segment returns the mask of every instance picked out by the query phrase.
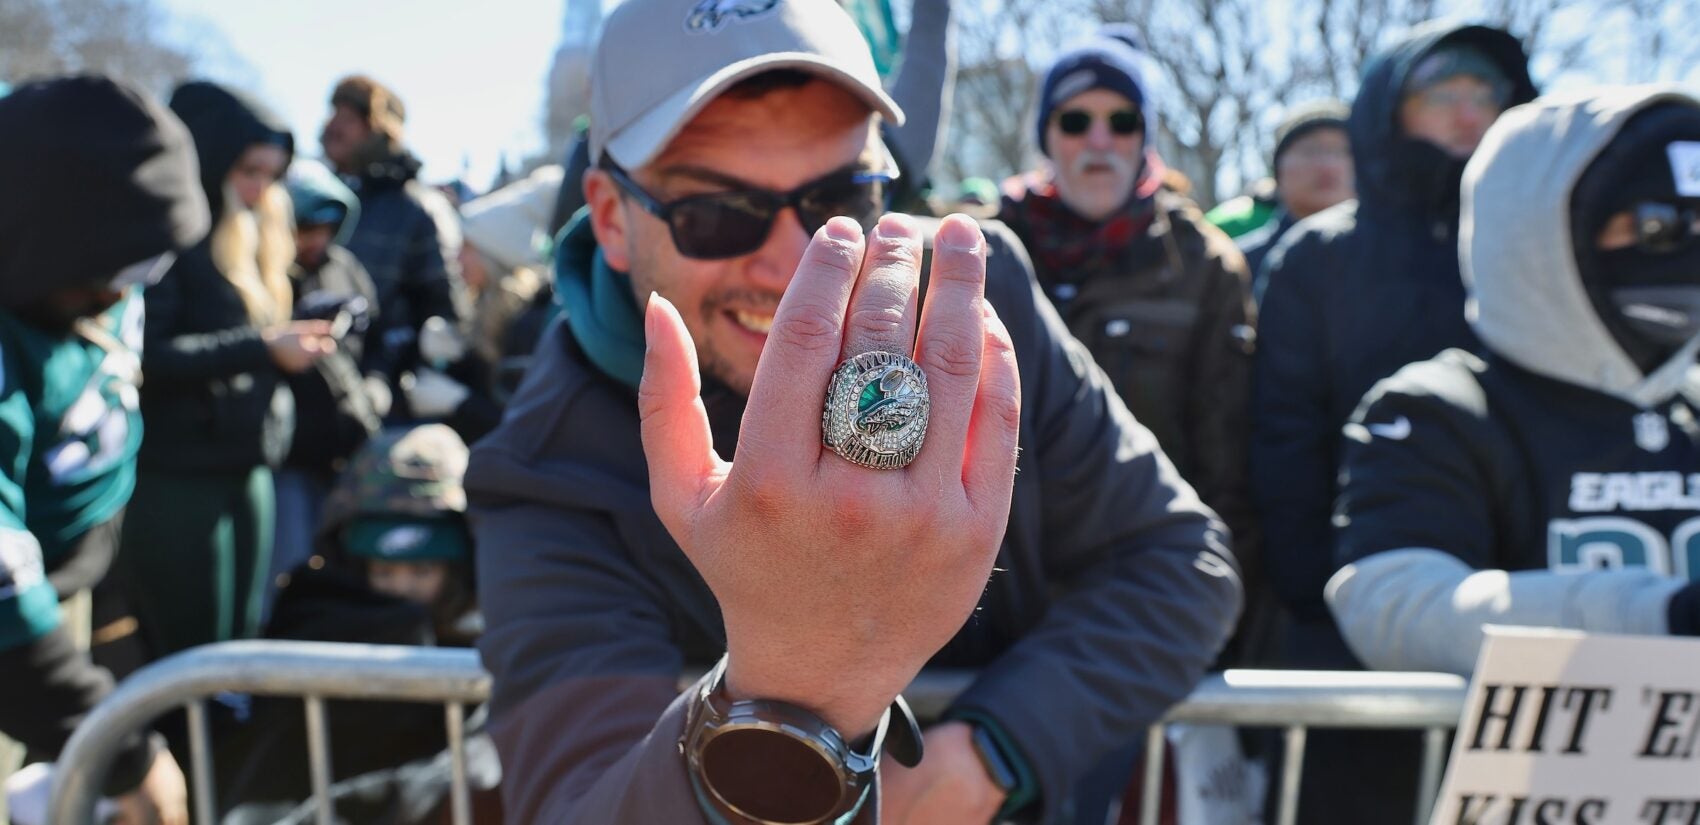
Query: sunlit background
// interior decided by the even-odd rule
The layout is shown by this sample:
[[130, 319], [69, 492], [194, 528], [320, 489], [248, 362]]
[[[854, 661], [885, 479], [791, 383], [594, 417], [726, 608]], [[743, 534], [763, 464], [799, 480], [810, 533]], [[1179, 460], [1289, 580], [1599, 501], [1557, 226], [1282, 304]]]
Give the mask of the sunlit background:
[[[1483, 3], [1389, 0], [956, 0], [960, 72], [950, 136], [931, 172], [942, 188], [965, 176], [1001, 177], [1034, 165], [1030, 102], [1047, 57], [1102, 22], [1131, 22], [1146, 39], [1159, 118], [1159, 144], [1169, 163], [1193, 179], [1196, 198], [1208, 207], [1265, 174], [1270, 135], [1285, 105], [1326, 94], [1350, 99], [1363, 56], [1418, 21], [1441, 16], [1506, 25], [1530, 44], [1535, 75], [1547, 90], [1601, 82], [1700, 81], [1700, 0], [1493, 0]], [[247, 89], [289, 119], [305, 155], [317, 154], [317, 136], [333, 81], [347, 72], [366, 72], [397, 90], [408, 109], [408, 142], [425, 163], [424, 178], [437, 184], [459, 179], [475, 192], [561, 155], [586, 104], [586, 61], [606, 1], [593, 0], [293, 0], [284, 4], [218, 0], [0, 0], [0, 82], [80, 68], [118, 73], [163, 94], [180, 78], [206, 77]], [[884, 9], [899, 31], [906, 27], [911, 0], [845, 0]]]

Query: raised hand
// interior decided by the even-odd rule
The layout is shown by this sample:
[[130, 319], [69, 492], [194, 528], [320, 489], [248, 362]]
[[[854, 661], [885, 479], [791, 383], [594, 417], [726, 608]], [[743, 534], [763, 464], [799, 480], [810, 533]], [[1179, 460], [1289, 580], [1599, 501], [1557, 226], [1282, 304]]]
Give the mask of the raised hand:
[[[986, 243], [977, 226], [963, 215], [946, 218], [937, 235], [925, 308], [916, 327], [921, 238], [912, 219], [890, 214], [866, 239], [856, 222], [837, 217], [815, 234], [779, 306], [757, 368], [741, 429], [735, 464], [723, 461], [713, 450], [693, 343], [675, 308], [659, 295], [650, 297], [645, 317], [648, 350], [638, 398], [653, 501], [660, 518], [718, 598], [728, 635], [727, 685], [733, 696], [784, 700], [812, 709], [849, 737], [864, 734], [931, 656], [960, 629], [983, 591], [1005, 529], [1013, 486], [1020, 412], [1019, 376], [1009, 335], [984, 297]], [[847, 358], [874, 351], [911, 355], [926, 375], [931, 407], [925, 442], [913, 462], [901, 469], [875, 470], [849, 462], [822, 445], [822, 412], [830, 375]]]

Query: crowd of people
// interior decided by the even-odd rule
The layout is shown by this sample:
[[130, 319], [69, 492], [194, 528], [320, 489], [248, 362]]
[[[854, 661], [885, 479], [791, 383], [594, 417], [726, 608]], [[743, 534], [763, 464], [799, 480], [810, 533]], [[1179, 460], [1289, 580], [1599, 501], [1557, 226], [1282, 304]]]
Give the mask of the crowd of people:
[[[626, 0], [605, 21], [592, 64], [589, 117], [563, 161], [462, 204], [420, 181], [400, 93], [364, 74], [334, 81], [316, 154], [257, 99], [215, 82], [185, 81], [163, 103], [117, 79], [83, 76], [22, 83], [0, 99], [0, 696], [0, 780], [25, 762], [52, 762], [79, 721], [130, 672], [198, 644], [257, 637], [476, 647], [494, 678], [491, 702], [471, 719], [480, 821], [620, 823], [1097, 823], [1134, 817], [1145, 730], [1214, 668], [1471, 670], [1487, 623], [1700, 636], [1700, 211], [1700, 100], [1675, 87], [1606, 87], [1542, 98], [1515, 31], [1441, 22], [1416, 28], [1369, 59], [1354, 101], [1299, 101], [1276, 129], [1267, 182], [1205, 213], [1153, 144], [1160, 125], [1136, 32], [1111, 25], [1058, 54], [1032, 103], [1038, 168], [948, 195], [927, 174], [948, 120], [955, 68], [949, 0], [917, 0], [896, 75], [883, 78], [853, 20], [834, 0]], [[440, 717], [403, 705], [332, 709], [338, 813], [350, 821], [431, 822], [446, 798]], [[215, 713], [221, 822], [302, 821], [310, 791], [295, 708], [232, 696]], [[1409, 822], [1417, 808], [1418, 741], [1403, 733], [1315, 731], [1303, 769], [1304, 823]], [[103, 786], [121, 823], [187, 823], [182, 722], [169, 718], [129, 742]], [[900, 694], [924, 666], [971, 668], [971, 684], [923, 728]], [[1249, 731], [1225, 741], [1235, 764], [1273, 766], [1280, 749]], [[1267, 800], [1248, 792], [1230, 817], [1169, 822], [1257, 821]]]

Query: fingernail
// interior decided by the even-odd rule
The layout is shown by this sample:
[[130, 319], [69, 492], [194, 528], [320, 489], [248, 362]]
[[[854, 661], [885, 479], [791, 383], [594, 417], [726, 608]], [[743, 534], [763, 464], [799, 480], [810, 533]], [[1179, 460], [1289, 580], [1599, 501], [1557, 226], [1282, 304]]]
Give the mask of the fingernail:
[[963, 215], [951, 215], [944, 220], [937, 236], [936, 243], [941, 248], [959, 252], [979, 252], [982, 245], [983, 237], [975, 221]]
[[912, 240], [918, 239], [920, 234], [918, 225], [910, 216], [898, 213], [889, 213], [880, 219], [875, 231], [883, 238]]
[[666, 303], [666, 299], [656, 292], [651, 292], [647, 301], [644, 314], [645, 346], [646, 354], [650, 348], [656, 334], [658, 318], [662, 305]]
[[847, 217], [833, 217], [823, 228], [827, 236], [835, 240], [851, 243], [859, 243], [863, 238], [863, 231], [859, 224]]

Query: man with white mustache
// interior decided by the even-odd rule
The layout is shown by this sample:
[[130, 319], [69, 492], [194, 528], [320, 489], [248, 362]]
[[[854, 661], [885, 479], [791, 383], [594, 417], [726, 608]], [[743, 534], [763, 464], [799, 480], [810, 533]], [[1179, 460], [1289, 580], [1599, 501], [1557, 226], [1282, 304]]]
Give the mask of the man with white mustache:
[[1012, 228], [1029, 251], [1041, 285], [1073, 333], [1091, 352], [1135, 417], [1154, 432], [1168, 458], [1234, 532], [1234, 548], [1250, 584], [1257, 580], [1257, 530], [1250, 516], [1246, 464], [1250, 359], [1255, 337], [1248, 270], [1234, 242], [1205, 220], [1191, 200], [1163, 186], [1166, 169], [1146, 137], [1154, 132], [1137, 36], [1126, 26], [1109, 26], [1058, 58], [1045, 76], [1038, 106], [1037, 141], [1049, 161], [1048, 170], [1007, 183], [999, 218]]

